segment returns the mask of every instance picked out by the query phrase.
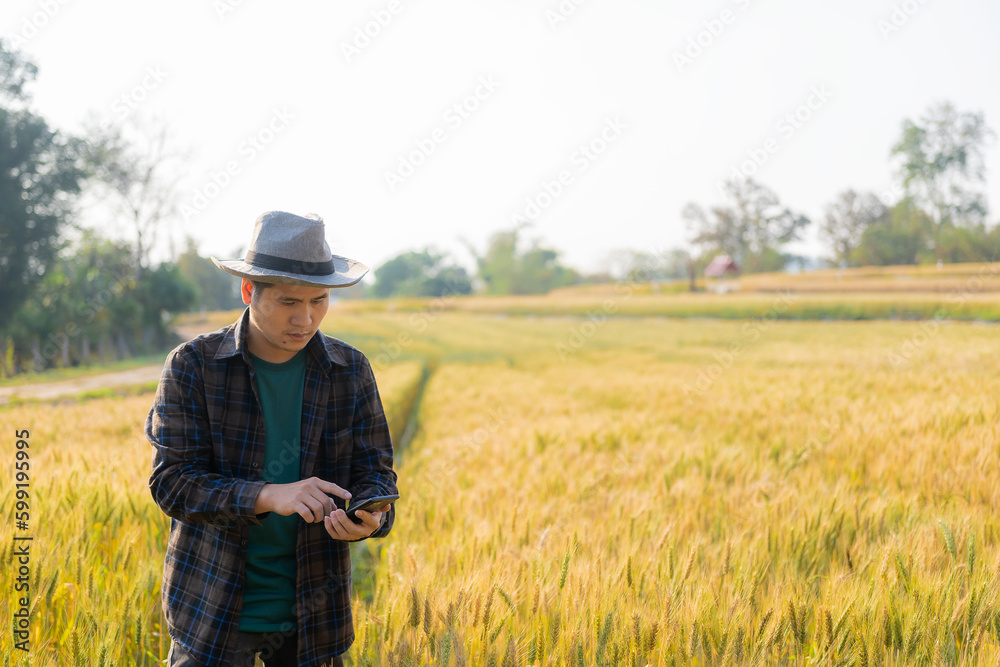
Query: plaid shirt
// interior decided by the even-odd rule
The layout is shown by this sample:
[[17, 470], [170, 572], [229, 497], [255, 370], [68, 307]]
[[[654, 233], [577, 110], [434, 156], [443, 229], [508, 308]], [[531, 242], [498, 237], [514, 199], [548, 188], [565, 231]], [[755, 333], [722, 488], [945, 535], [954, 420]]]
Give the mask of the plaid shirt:
[[[168, 356], [146, 424], [146, 436], [154, 448], [150, 489], [155, 502], [172, 519], [164, 566], [162, 602], [170, 636], [209, 667], [230, 664], [240, 616], [248, 531], [268, 514], [254, 515], [256, 497], [265, 483], [261, 480], [265, 451], [265, 430], [246, 339], [249, 308], [235, 324], [179, 345]], [[300, 478], [316, 477], [331, 481], [350, 491], [355, 499], [397, 492], [390, 435], [368, 358], [348, 344], [318, 332], [308, 341], [302, 410]], [[296, 601], [299, 665], [320, 665], [346, 650], [354, 640], [351, 610], [351, 566], [349, 544], [331, 538], [322, 523], [299, 522], [296, 550], [297, 570]], [[387, 536], [395, 519], [393, 507], [372, 537]]]

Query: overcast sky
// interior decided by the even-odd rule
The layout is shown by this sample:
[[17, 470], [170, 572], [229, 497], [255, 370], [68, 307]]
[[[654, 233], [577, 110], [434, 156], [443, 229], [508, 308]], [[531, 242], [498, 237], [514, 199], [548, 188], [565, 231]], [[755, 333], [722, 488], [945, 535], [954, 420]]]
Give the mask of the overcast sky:
[[[659, 250], [683, 244], [689, 235], [679, 214], [686, 203], [721, 204], [718, 183], [740, 168], [776, 192], [785, 204], [819, 221], [825, 204], [846, 187], [886, 192], [896, 181], [889, 153], [905, 118], [919, 119], [933, 103], [949, 100], [961, 111], [982, 111], [992, 129], [1000, 130], [1000, 3], [984, 0], [849, 0], [833, 3], [769, 0], [660, 1], [648, 0], [397, 0], [277, 3], [258, 0], [180, 0], [158, 3], [117, 0], [3, 0], [0, 33], [40, 65], [33, 107], [56, 127], [75, 133], [89, 112], [112, 123], [137, 117], [166, 119], [176, 147], [187, 151], [174, 233], [197, 238], [202, 253], [227, 258], [247, 243], [254, 218], [271, 208], [323, 215], [334, 251], [375, 266], [401, 251], [433, 245], [469, 263], [461, 238], [482, 249], [491, 233], [527, 221], [526, 235], [562, 250], [564, 260], [583, 271], [599, 268], [612, 248]], [[1000, 147], [996, 141], [987, 153], [987, 194], [994, 223], [1000, 203]], [[822, 252], [813, 232], [795, 248], [810, 255]]]

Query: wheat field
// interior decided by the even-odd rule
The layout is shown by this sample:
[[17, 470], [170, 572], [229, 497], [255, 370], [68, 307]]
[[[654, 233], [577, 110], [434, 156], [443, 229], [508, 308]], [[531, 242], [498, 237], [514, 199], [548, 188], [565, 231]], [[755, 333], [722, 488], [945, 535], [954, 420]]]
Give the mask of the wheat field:
[[[373, 361], [397, 444], [401, 499], [392, 536], [355, 547], [356, 643], [347, 656], [354, 665], [889, 665], [928, 664], [995, 665], [1000, 657], [1000, 523], [997, 519], [999, 373], [994, 365], [997, 331], [991, 326], [942, 322], [776, 322], [766, 316], [736, 321], [595, 317], [512, 317], [424, 311], [355, 313], [332, 309], [324, 328], [363, 349]], [[32, 456], [32, 664], [148, 665], [165, 658], [168, 640], [160, 634], [159, 582], [167, 525], [146, 490], [151, 451], [141, 434], [150, 394], [58, 405], [24, 405], [0, 411], [3, 433], [29, 428]], [[24, 664], [5, 631], [0, 646], [8, 664]], [[1, 585], [11, 590], [12, 550], [7, 546]], [[13, 493], [4, 483], [3, 516], [13, 517]], [[13, 522], [0, 526], [4, 546], [12, 544]], [[0, 620], [10, 629], [11, 610], [4, 608]]]

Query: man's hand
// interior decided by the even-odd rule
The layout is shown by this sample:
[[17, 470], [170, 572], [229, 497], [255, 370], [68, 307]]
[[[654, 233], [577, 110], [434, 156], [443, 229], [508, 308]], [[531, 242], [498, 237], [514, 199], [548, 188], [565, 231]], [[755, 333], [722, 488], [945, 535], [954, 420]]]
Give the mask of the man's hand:
[[391, 504], [387, 504], [374, 512], [360, 510], [356, 511], [356, 516], [362, 520], [361, 524], [354, 523], [343, 509], [336, 509], [328, 514], [324, 519], [325, 526], [332, 539], [347, 541], [356, 541], [369, 536], [380, 528], [383, 514], [391, 509]]
[[336, 484], [314, 477], [296, 482], [287, 484], [266, 484], [260, 492], [255, 502], [254, 513], [274, 512], [283, 516], [298, 514], [308, 523], [316, 523], [324, 521], [324, 517], [336, 508], [328, 493], [346, 500], [352, 495]]

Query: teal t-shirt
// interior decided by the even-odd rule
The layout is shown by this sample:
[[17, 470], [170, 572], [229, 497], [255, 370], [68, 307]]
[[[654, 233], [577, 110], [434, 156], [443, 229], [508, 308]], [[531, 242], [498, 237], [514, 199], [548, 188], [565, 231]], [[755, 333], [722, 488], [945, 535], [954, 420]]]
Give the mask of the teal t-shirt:
[[[243, 605], [239, 625], [240, 631], [259, 632], [282, 630], [286, 623], [295, 624], [296, 546], [299, 515], [281, 516], [272, 512], [262, 522], [262, 526], [251, 526], [248, 541]], [[306, 353], [304, 348], [290, 360], [279, 364], [267, 362], [252, 355], [257, 389], [264, 417], [266, 452], [263, 467], [263, 480], [275, 483], [288, 483], [298, 481], [300, 468], [300, 438]]]

